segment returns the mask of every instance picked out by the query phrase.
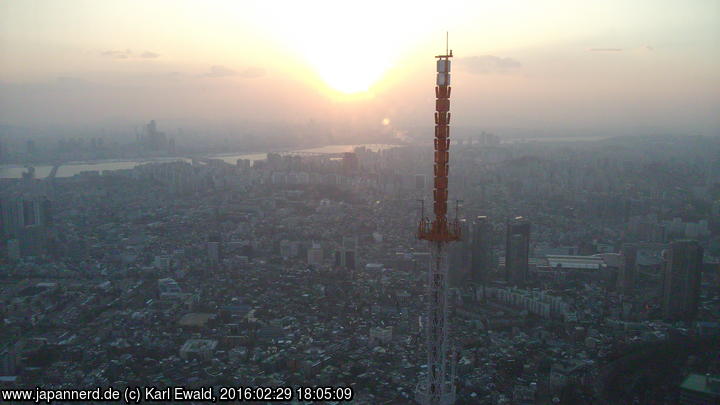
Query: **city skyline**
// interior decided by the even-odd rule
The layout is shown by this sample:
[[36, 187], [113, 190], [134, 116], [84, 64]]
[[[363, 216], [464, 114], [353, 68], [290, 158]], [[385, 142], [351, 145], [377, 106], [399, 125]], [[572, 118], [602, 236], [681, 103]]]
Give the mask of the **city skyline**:
[[0, 402], [60, 403], [64, 401], [318, 403], [425, 405], [714, 404], [720, 400], [720, 148], [718, 22], [720, 2], [618, 1], [583, 3], [565, 0], [489, 2], [337, 2], [28, 0], [0, 2]]

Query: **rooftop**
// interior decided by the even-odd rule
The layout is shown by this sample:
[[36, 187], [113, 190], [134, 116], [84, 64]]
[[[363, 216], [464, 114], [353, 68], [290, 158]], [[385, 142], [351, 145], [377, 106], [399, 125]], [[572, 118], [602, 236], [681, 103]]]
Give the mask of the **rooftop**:
[[681, 385], [681, 388], [686, 390], [703, 393], [704, 394], [714, 396], [720, 398], [720, 376], [713, 376], [697, 374], [689, 374]]

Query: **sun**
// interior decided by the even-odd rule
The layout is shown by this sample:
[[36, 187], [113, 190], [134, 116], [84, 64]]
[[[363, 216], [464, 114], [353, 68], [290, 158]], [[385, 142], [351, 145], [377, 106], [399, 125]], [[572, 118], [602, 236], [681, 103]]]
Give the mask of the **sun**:
[[348, 58], [341, 60], [323, 60], [318, 63], [313, 63], [315, 69], [322, 80], [331, 88], [342, 93], [348, 94], [352, 94], [369, 91], [372, 86], [382, 77], [387, 70], [389, 66], [371, 59], [357, 58]]
[[407, 6], [376, 0], [353, 3], [324, 0], [309, 2], [289, 2], [283, 6], [283, 13], [278, 13], [276, 9], [268, 9], [267, 28], [283, 47], [287, 49], [327, 87], [340, 94], [360, 96], [364, 93], [371, 93], [399, 59], [399, 52], [417, 39], [421, 26], [407, 23], [402, 17], [407, 14]]
[[372, 57], [371, 51], [363, 51], [362, 48], [355, 47], [357, 53], [347, 52], [337, 52], [333, 57], [328, 57], [308, 51], [308, 61], [321, 79], [331, 88], [339, 92], [347, 94], [354, 94], [368, 91], [381, 79], [391, 66], [389, 61]]
[[312, 71], [330, 88], [340, 93], [351, 95], [370, 91], [383, 77], [393, 65], [394, 58], [389, 48], [380, 43], [380, 39], [370, 34], [365, 30], [346, 29], [333, 29], [333, 35], [329, 35], [321, 31], [313, 35], [308, 35], [304, 40], [300, 37], [294, 45]]

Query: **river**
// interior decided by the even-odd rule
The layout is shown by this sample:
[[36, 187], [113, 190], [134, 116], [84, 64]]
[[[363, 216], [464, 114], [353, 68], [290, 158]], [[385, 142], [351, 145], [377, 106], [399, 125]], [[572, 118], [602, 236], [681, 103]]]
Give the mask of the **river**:
[[[156, 162], [190, 161], [190, 158], [178, 157], [176, 158], [161, 158], [126, 160], [105, 160], [89, 162], [73, 162], [60, 165], [55, 177], [70, 177], [85, 171], [97, 171], [131, 169], [141, 164]], [[355, 144], [351, 145], [330, 145], [306, 149], [283, 151], [279, 153], [299, 152], [304, 153], [333, 154], [337, 153], [350, 152], [356, 147], [365, 147], [373, 151], [392, 148], [399, 145], [377, 144]], [[234, 165], [238, 159], [257, 160], [262, 160], [266, 158], [266, 153], [252, 153], [250, 154], [235, 154], [205, 155], [200, 157], [219, 159]], [[0, 170], [0, 178], [21, 178], [26, 169], [21, 165], [1, 165]], [[35, 170], [35, 178], [45, 178], [52, 172], [53, 165], [36, 165]]]

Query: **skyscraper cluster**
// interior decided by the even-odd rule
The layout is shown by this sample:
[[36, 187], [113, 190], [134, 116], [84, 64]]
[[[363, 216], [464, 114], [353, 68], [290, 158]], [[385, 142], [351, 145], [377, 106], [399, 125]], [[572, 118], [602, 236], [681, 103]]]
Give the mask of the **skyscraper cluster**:
[[471, 241], [471, 269], [470, 278], [473, 283], [484, 286], [488, 279], [488, 273], [493, 266], [492, 245], [491, 233], [492, 228], [487, 216], [478, 216], [472, 224]]
[[700, 296], [700, 289], [703, 260], [703, 248], [695, 241], [685, 240], [671, 243], [664, 255], [665, 259], [663, 275], [662, 305], [664, 317], [668, 320], [674, 320], [693, 321], [697, 315]]
[[530, 252], [529, 247], [531, 223], [526, 219], [519, 216], [508, 221], [507, 225], [505, 267], [505, 278], [508, 283], [519, 285], [523, 285], [527, 282], [529, 267], [529, 256]]
[[24, 256], [36, 256], [45, 253], [47, 227], [53, 224], [52, 205], [46, 196], [32, 196], [14, 195], [0, 199], [0, 218], [3, 237], [7, 241], [8, 257], [15, 259]]
[[347, 236], [342, 238], [342, 243], [340, 248], [335, 253], [335, 267], [350, 271], [356, 270], [357, 262], [358, 238], [354, 236]]

